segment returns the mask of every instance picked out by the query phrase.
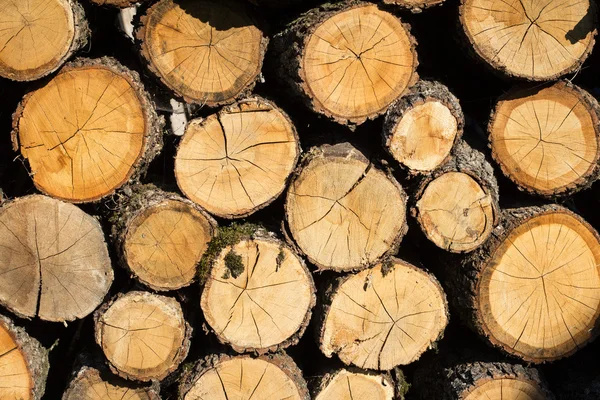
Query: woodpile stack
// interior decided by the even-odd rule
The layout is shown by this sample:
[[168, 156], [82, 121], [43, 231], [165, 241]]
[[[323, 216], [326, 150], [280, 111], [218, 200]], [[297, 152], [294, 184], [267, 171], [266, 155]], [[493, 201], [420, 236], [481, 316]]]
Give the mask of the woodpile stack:
[[594, 67], [600, 60], [593, 51], [598, 22], [593, 0], [334, 0], [0, 0], [0, 125], [4, 140], [0, 153], [0, 399], [141, 399], [444, 400], [598, 398], [600, 317], [600, 240], [596, 181], [600, 178], [600, 79]]

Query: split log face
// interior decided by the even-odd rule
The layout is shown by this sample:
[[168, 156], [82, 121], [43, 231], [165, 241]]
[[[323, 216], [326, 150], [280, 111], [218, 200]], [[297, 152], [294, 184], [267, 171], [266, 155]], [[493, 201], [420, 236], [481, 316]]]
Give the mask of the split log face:
[[86, 45], [89, 30], [82, 8], [76, 0], [40, 0], [22, 1], [0, 0], [0, 24], [3, 28], [0, 32], [0, 76], [18, 81], [28, 81], [38, 79], [49, 74], [57, 69], [76, 51]]
[[286, 212], [288, 227], [297, 245], [312, 263], [323, 269], [331, 269], [341, 271], [365, 268], [375, 263], [385, 254], [395, 251], [406, 231], [406, 196], [404, 191], [395, 179], [376, 168], [357, 150], [347, 143], [332, 146], [328, 145], [313, 149], [305, 161], [302, 169], [290, 186], [287, 197]]
[[21, 328], [15, 326], [10, 319], [0, 315], [0, 383], [0, 398], [5, 399], [36, 400], [40, 400], [44, 394], [49, 365], [47, 352], [38, 341], [32, 338]]
[[505, 174], [524, 190], [547, 196], [568, 194], [586, 187], [597, 178], [600, 149], [599, 106], [597, 101], [587, 92], [565, 81], [562, 81], [537, 91], [533, 90], [516, 91], [501, 98], [491, 118], [489, 126], [493, 155]]
[[178, 186], [186, 196], [213, 214], [226, 218], [238, 218], [246, 216], [268, 205], [282, 193], [289, 177], [296, 165], [301, 151], [296, 131], [289, 117], [272, 103], [257, 96], [236, 103], [205, 119], [198, 119], [190, 122], [176, 155], [175, 170]]
[[453, 147], [462, 136], [464, 124], [464, 117], [457, 98], [443, 85], [437, 82], [419, 81], [415, 86], [411, 88], [409, 93], [398, 100], [387, 111], [383, 131], [384, 145], [389, 153], [412, 173], [428, 173], [443, 164], [448, 158]]
[[471, 323], [493, 344], [508, 353], [536, 363], [555, 360], [572, 354], [598, 335], [597, 326], [600, 310], [600, 239], [595, 231], [578, 216], [558, 206], [548, 206], [541, 208], [526, 208], [507, 211], [501, 232], [498, 237], [490, 240], [489, 246], [473, 259], [473, 265], [477, 265], [474, 277], [462, 279], [476, 281], [473, 303], [476, 312]]
[[137, 387], [112, 376], [108, 381], [97, 369], [89, 367], [84, 367], [79, 371], [74, 379], [70, 383], [68, 388], [63, 395], [62, 400], [160, 400], [160, 396], [154, 388], [148, 387]]
[[[302, 260], [280, 241], [270, 238], [255, 238], [251, 240], [243, 240], [234, 246], [225, 247], [215, 261], [202, 294], [201, 305], [206, 320], [221, 342], [229, 344], [237, 352], [251, 351], [261, 353], [271, 350], [277, 350], [296, 343], [305, 330], [311, 315], [311, 310], [315, 303], [315, 289], [312, 277]], [[232, 270], [229, 259], [233, 255], [241, 257], [240, 261], [243, 265], [243, 272]]]
[[316, 400], [346, 400], [361, 399], [384, 400], [392, 400], [396, 399], [395, 392], [395, 385], [388, 376], [370, 373], [358, 372], [342, 369], [326, 377], [322, 383], [320, 389], [314, 398]]
[[179, 392], [179, 400], [209, 399], [214, 400], [243, 399], [274, 399], [309, 400], [310, 396], [301, 372], [291, 358], [284, 354], [280, 353], [274, 355], [255, 358], [248, 356], [229, 357], [224, 355], [218, 356], [211, 356], [197, 364], [195, 370], [182, 381]]
[[87, 316], [102, 302], [113, 280], [113, 272], [102, 229], [97, 220], [81, 211], [78, 207], [39, 195], [32, 195], [6, 203], [0, 210], [0, 246], [5, 250], [0, 253], [0, 303], [14, 313], [25, 318], [37, 317], [49, 321], [69, 321]]
[[482, 186], [472, 177], [468, 174], [460, 172], [448, 172], [438, 177], [429, 183], [417, 204], [419, 223], [429, 239], [439, 247], [454, 252], [460, 252], [471, 251], [485, 242], [491, 233], [494, 225], [495, 213], [492, 195], [486, 192]]
[[449, 319], [448, 308], [445, 294], [435, 277], [401, 260], [393, 259], [386, 266], [379, 264], [375, 267], [341, 279], [337, 287], [328, 294], [332, 303], [326, 308], [320, 333], [320, 348], [328, 358], [336, 352], [343, 363], [356, 365], [361, 368], [381, 370], [389, 370], [399, 365], [405, 365], [414, 361], [435, 342], [440, 339]]
[[595, 26], [595, 7], [589, 0], [585, 0], [574, 3], [569, 1], [555, 0], [511, 2], [500, 0], [462, 0], [460, 19], [468, 40], [479, 56], [493, 67], [510, 76], [525, 78], [534, 81], [554, 79], [579, 68], [592, 50], [597, 30]]
[[237, 98], [249, 93], [260, 73], [267, 44], [267, 39], [255, 24], [252, 17], [248, 14], [245, 5], [234, 1], [222, 2], [207, 0], [200, 1], [192, 0], [177, 1], [169, 0], [162, 0], [150, 8], [141, 20], [142, 28], [137, 32], [137, 37], [141, 42], [142, 54], [149, 64], [149, 68], [160, 78], [165, 85], [187, 101], [212, 107], [233, 102]]
[[189, 351], [191, 329], [185, 320], [180, 304], [173, 299], [145, 292], [130, 292], [103, 306], [95, 315], [96, 327], [96, 340], [110, 363], [111, 370], [124, 378], [141, 381], [160, 380], [176, 369]]
[[[406, 26], [392, 14], [380, 10], [374, 5], [353, 1], [312, 10], [293, 23], [284, 34], [280, 49], [284, 52], [282, 68], [286, 68], [287, 80], [305, 99], [308, 105], [317, 111], [341, 123], [359, 124], [384, 112], [391, 103], [403, 94], [416, 79], [416, 64], [415, 43]], [[300, 41], [294, 46], [290, 41]]]
[[151, 185], [132, 186], [132, 196], [123, 196], [120, 200], [113, 233], [117, 238], [124, 264], [144, 284], [157, 291], [176, 290], [191, 284], [196, 276], [197, 267], [216, 231], [216, 222], [205, 212], [190, 201], [172, 193], [165, 192]]
[[161, 124], [137, 74], [126, 69], [112, 59], [104, 58], [93, 60], [80, 59], [63, 68], [59, 74], [43, 87], [26, 95], [13, 117], [13, 140], [15, 151], [20, 149], [22, 156], [28, 160], [35, 185], [41, 191], [51, 196], [73, 202], [83, 202], [94, 201], [112, 193], [131, 178], [137, 176], [162, 147], [162, 137]]

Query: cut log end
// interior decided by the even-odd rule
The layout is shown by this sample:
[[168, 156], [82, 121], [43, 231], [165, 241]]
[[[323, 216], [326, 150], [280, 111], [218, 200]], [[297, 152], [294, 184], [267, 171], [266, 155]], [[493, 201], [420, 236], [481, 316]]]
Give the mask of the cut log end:
[[161, 123], [136, 73], [129, 71], [112, 59], [104, 58], [94, 60], [80, 59], [63, 68], [59, 74], [43, 87], [26, 95], [13, 117], [13, 145], [28, 161], [36, 188], [51, 196], [73, 202], [83, 202], [94, 201], [112, 193], [131, 178], [140, 175], [144, 168], [162, 147], [162, 136]]
[[399, 365], [406, 365], [416, 360], [441, 337], [449, 319], [448, 308], [445, 294], [435, 277], [401, 260], [393, 259], [386, 263], [342, 279], [336, 288], [329, 294], [331, 303], [326, 309], [320, 334], [320, 348], [328, 358], [335, 354], [345, 363], [368, 369], [389, 370]]
[[554, 196], [568, 194], [589, 186], [598, 176], [598, 160], [600, 156], [599, 140], [600, 136], [599, 119], [600, 107], [595, 99], [587, 92], [565, 81], [561, 81], [557, 83], [539, 90], [516, 91], [508, 94], [498, 103], [490, 121], [490, 138], [493, 155], [505, 174], [523, 189], [545, 196]]
[[170, 298], [145, 292], [129, 292], [108, 303], [96, 312], [96, 341], [100, 346], [108, 360], [113, 371], [124, 378], [141, 381], [160, 380], [176, 369], [189, 351], [191, 329], [185, 320], [179, 303]]
[[124, 198], [125, 207], [135, 207], [136, 211], [130, 212], [126, 211], [124, 216], [126, 220], [124, 230], [119, 237], [126, 265], [141, 282], [155, 290], [163, 291], [174, 290], [190, 285], [196, 277], [197, 267], [208, 246], [216, 230], [216, 223], [204, 212], [191, 202], [171, 193], [163, 192], [155, 188], [145, 191], [141, 186], [141, 193], [135, 193], [134, 197], [141, 198], [140, 204], [132, 205], [128, 198]]
[[282, 353], [274, 355], [254, 358], [249, 356], [232, 357], [223, 355], [219, 356], [212, 356], [198, 363], [192, 372], [188, 373], [179, 388], [179, 399], [184, 400], [207, 399], [228, 399], [234, 394], [240, 398], [269, 399], [273, 398], [295, 400], [310, 400], [306, 383], [302, 377], [301, 372], [291, 358]]
[[395, 385], [390, 376], [377, 374], [346, 370], [342, 369], [326, 376], [321, 382], [314, 398], [316, 400], [342, 400], [361, 399], [384, 400], [396, 400]]
[[341, 271], [365, 268], [374, 263], [384, 255], [396, 249], [407, 230], [406, 221], [406, 194], [397, 181], [372, 165], [360, 152], [347, 143], [334, 146], [325, 146], [311, 150], [311, 154], [305, 159], [304, 167], [291, 184], [287, 194], [286, 211], [287, 225], [296, 244], [312, 263], [323, 269], [331, 269]]
[[73, 205], [39, 195], [31, 195], [4, 204], [0, 211], [0, 246], [8, 250], [0, 252], [0, 303], [19, 316], [27, 318], [37, 317], [49, 321], [69, 321], [87, 316], [102, 302], [113, 280], [113, 272], [101, 226], [96, 220]]
[[207, 322], [221, 341], [230, 345], [238, 352], [251, 351], [261, 353], [286, 347], [297, 342], [308, 324], [315, 301], [315, 289], [312, 277], [302, 260], [286, 246], [277, 240], [269, 238], [256, 238], [251, 240], [243, 240], [233, 246], [225, 247], [215, 261], [202, 295], [201, 306]]
[[595, 26], [595, 5], [588, 0], [584, 0], [576, 3], [553, 0], [542, 2], [506, 2], [502, 0], [462, 0], [460, 19], [468, 41], [479, 56], [493, 67], [508, 75], [535, 81], [554, 79], [579, 68], [592, 50], [597, 30]]
[[227, 2], [186, 0], [182, 1], [162, 0], [150, 8], [142, 19], [142, 28], [137, 33], [137, 37], [141, 42], [142, 54], [148, 62], [150, 68], [162, 81], [165, 85], [187, 101], [212, 107], [230, 103], [251, 90], [261, 71], [267, 40], [248, 13], [245, 5], [234, 1]]
[[473, 177], [466, 173], [460, 172], [448, 172], [439, 176], [427, 184], [423, 193], [416, 204], [417, 216], [418, 221], [423, 231], [431, 241], [441, 248], [453, 252], [468, 252], [478, 247], [488, 239], [494, 226], [495, 214], [494, 200], [492, 194]]
[[178, 185], [186, 196], [213, 214], [227, 218], [238, 218], [246, 216], [268, 205], [282, 193], [289, 177], [296, 165], [301, 150], [295, 128], [288, 116], [272, 103], [258, 97], [253, 97], [236, 103], [205, 119], [194, 120], [189, 124], [176, 156], [175, 171]]
[[80, 399], [92, 400], [161, 400], [158, 391], [152, 387], [139, 387], [116, 377], [103, 374], [97, 369], [89, 367], [83, 367], [76, 375], [63, 395], [62, 400], [82, 400]]
[[463, 134], [464, 118], [457, 98], [443, 85], [436, 82], [420, 81], [410, 89], [410, 93], [402, 97], [389, 108], [387, 112], [383, 131], [384, 145], [389, 153], [401, 164], [413, 173], [429, 173], [444, 163], [448, 158], [453, 147]]
[[524, 400], [547, 400], [546, 395], [535, 382], [512, 378], [499, 378], [477, 382], [475, 386], [463, 398], [466, 400], [475, 400], [491, 398], [520, 398]]
[[[283, 35], [279, 47], [290, 66], [282, 65], [283, 78], [296, 90], [313, 109], [343, 124], [359, 124], [384, 112], [390, 104], [404, 93], [417, 79], [416, 71], [417, 62], [415, 43], [406, 25], [393, 15], [367, 3], [347, 2], [309, 12], [292, 24]], [[293, 70], [292, 65], [297, 65], [299, 70]]]
[[600, 240], [597, 233], [577, 215], [559, 207], [552, 206], [542, 211], [535, 209], [519, 209], [519, 215], [505, 224], [506, 234], [482, 267], [476, 294], [476, 322], [492, 343], [509, 353], [535, 363], [550, 361], [568, 356], [595, 338], [598, 333], [596, 328], [600, 314]]
[[32, 338], [21, 328], [15, 326], [10, 319], [0, 315], [0, 383], [0, 398], [7, 399], [40, 400], [44, 394], [49, 367], [47, 352], [38, 341]]
[[76, 1], [68, 0], [32, 0], [27, 2], [15, 1], [3, 1], [0, 16], [0, 24], [2, 31], [0, 38], [0, 76], [18, 81], [31, 81], [47, 75], [59, 68], [72, 54], [86, 44], [89, 30], [84, 14], [83, 8]]

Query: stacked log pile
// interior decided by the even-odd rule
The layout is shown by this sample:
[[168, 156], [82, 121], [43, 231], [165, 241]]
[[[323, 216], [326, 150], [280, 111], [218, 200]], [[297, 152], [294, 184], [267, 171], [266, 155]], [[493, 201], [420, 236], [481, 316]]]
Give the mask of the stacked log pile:
[[0, 179], [0, 399], [174, 399], [187, 400], [350, 399], [594, 399], [598, 396], [600, 312], [600, 240], [596, 181], [600, 176], [600, 79], [594, 69], [600, 53], [593, 52], [598, 21], [593, 0], [335, 0], [0, 0]]

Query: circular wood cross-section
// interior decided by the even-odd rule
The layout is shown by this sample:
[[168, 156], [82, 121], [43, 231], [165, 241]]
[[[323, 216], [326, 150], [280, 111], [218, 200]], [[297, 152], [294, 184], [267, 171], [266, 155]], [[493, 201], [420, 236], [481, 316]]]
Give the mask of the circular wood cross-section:
[[344, 364], [352, 364], [364, 369], [389, 370], [399, 365], [406, 365], [416, 360], [434, 343], [440, 338], [448, 322], [449, 315], [445, 294], [435, 277], [401, 260], [392, 259], [387, 266], [378, 265], [372, 269], [362, 271], [357, 274], [342, 278], [330, 296], [330, 306], [326, 308], [319, 339], [321, 349], [328, 358], [337, 353]]
[[529, 0], [517, 1], [493, 0], [462, 0], [460, 19], [468, 40], [478, 55], [495, 68], [511, 76], [520, 77], [532, 80], [550, 80], [573, 71], [579, 67], [591, 52], [597, 30], [595, 26], [595, 5], [589, 0], [574, 1], [553, 0], [533, 1]]
[[154, 388], [148, 387], [139, 387], [116, 377], [101, 373], [99, 370], [89, 367], [83, 367], [71, 382], [63, 395], [62, 400], [156, 400], [160, 400], [160, 396]]
[[236, 1], [221, 2], [210, 0], [185, 0], [181, 1], [161, 0], [150, 8], [141, 20], [142, 28], [136, 34], [141, 43], [142, 53], [148, 63], [149, 67], [162, 81], [165, 85], [187, 101], [210, 106], [216, 106], [233, 102], [238, 97], [251, 90], [260, 73], [267, 42], [260, 29], [256, 27], [253, 18], [247, 14], [246, 6]]
[[[238, 352], [251, 351], [263, 352], [272, 349], [280, 349], [296, 343], [308, 324], [315, 301], [315, 289], [312, 276], [300, 258], [282, 243], [276, 240], [256, 238], [252, 240], [243, 240], [234, 246], [224, 248], [213, 264], [211, 272], [202, 294], [201, 306], [207, 322], [221, 341], [230, 345]], [[239, 265], [234, 266], [236, 258]]]
[[286, 216], [289, 229], [297, 245], [312, 263], [323, 269], [348, 270], [364, 268], [376, 262], [382, 256], [397, 247], [406, 231], [406, 196], [403, 189], [394, 179], [375, 167], [357, 150], [347, 143], [331, 146], [325, 146], [311, 150], [311, 154], [306, 159], [302, 170], [292, 183], [288, 191], [286, 206]]
[[197, 363], [193, 371], [187, 374], [181, 382], [179, 390], [179, 398], [183, 400], [212, 399], [217, 400], [240, 399], [268, 399], [309, 400], [310, 398], [306, 385], [301, 372], [291, 358], [283, 353], [255, 358], [248, 356], [229, 357], [224, 355], [218, 356], [211, 356]]
[[7, 318], [0, 315], [0, 398], [5, 399], [34, 400], [40, 400], [44, 394], [49, 365], [47, 352], [38, 341], [32, 338], [21, 328], [17, 327]]
[[112, 59], [106, 59], [78, 60], [63, 68], [59, 74], [43, 87], [26, 95], [14, 116], [13, 140], [15, 148], [28, 160], [36, 187], [50, 196], [74, 202], [94, 201], [112, 193], [127, 181], [160, 150], [162, 140], [160, 124], [152, 105], [139, 81], [137, 74], [127, 70]]
[[598, 175], [599, 142], [600, 138], [599, 117], [600, 108], [596, 100], [585, 91], [569, 83], [562, 81], [538, 90], [518, 91], [505, 95], [498, 103], [490, 121], [489, 129], [493, 155], [505, 174], [523, 189], [547, 196], [566, 194], [571, 193], [590, 184]]
[[501, 399], [505, 398], [510, 399], [537, 400], [547, 400], [546, 394], [533, 382], [526, 381], [512, 378], [501, 378], [489, 380], [479, 384], [468, 393], [462, 397], [465, 400], [474, 400]]
[[317, 24], [306, 40], [300, 73], [305, 85], [305, 89], [316, 110], [338, 120], [359, 123], [369, 118], [373, 118], [385, 111], [392, 102], [402, 95], [415, 77], [415, 69], [417, 63], [413, 40], [405, 25], [392, 14], [379, 10], [376, 6], [366, 4], [334, 13], [323, 21]]
[[196, 267], [205, 252], [214, 232], [213, 222], [204, 213], [187, 202], [167, 198], [142, 209], [133, 216], [128, 225], [124, 240], [124, 254], [128, 267], [140, 281], [156, 290], [175, 290], [188, 285], [194, 280], [196, 273]]
[[33, 195], [7, 202], [0, 210], [0, 294], [0, 303], [19, 316], [27, 318], [37, 317], [49, 321], [69, 321], [87, 316], [102, 302], [113, 280], [113, 273], [102, 229], [98, 221], [73, 205], [39, 195]]
[[317, 400], [349, 400], [360, 399], [383, 400], [392, 400], [396, 399], [395, 392], [395, 386], [388, 376], [370, 373], [359, 372], [342, 369], [324, 378], [314, 399]]
[[441, 248], [453, 252], [468, 252], [478, 247], [487, 240], [493, 229], [495, 218], [494, 201], [492, 196], [478, 181], [468, 174], [460, 172], [448, 172], [439, 176], [427, 184], [423, 193], [416, 203], [418, 221], [423, 231], [431, 241]]
[[282, 193], [299, 157], [300, 149], [298, 138], [294, 127], [287, 115], [272, 103], [258, 97], [254, 97], [236, 103], [205, 119], [200, 119], [190, 122], [176, 156], [175, 171], [178, 184], [184, 194], [211, 213], [226, 218], [237, 218], [246, 216], [268, 205]]
[[28, 81], [38, 79], [56, 70], [77, 50], [85, 45], [89, 31], [82, 7], [74, 0], [32, 0], [26, 1], [0, 0], [0, 66], [0, 76], [18, 81]]
[[593, 328], [597, 325], [600, 314], [600, 244], [598, 234], [577, 216], [565, 209], [555, 208], [531, 216], [527, 211], [524, 217], [511, 228], [507, 228], [509, 233], [500, 243], [481, 270], [477, 291], [476, 317], [490, 341], [507, 352], [531, 362], [541, 362], [555, 360], [571, 354], [598, 335]]
[[96, 340], [110, 363], [111, 370], [119, 375], [128, 379], [143, 381], [160, 380], [176, 369], [188, 353], [191, 330], [184, 318], [180, 304], [174, 299], [145, 292], [130, 292], [103, 306], [95, 315]]

